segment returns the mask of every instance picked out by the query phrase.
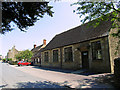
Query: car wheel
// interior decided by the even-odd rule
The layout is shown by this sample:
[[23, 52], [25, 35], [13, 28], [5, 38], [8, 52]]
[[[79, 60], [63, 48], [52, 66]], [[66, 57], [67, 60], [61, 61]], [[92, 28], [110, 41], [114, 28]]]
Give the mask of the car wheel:
[[29, 66], [30, 66], [30, 64], [26, 65]]

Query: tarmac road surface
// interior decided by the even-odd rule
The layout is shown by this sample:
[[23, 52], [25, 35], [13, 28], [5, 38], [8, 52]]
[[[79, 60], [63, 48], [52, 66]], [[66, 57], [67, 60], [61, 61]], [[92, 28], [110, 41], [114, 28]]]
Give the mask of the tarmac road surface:
[[39, 77], [34, 76], [27, 73], [21, 71], [15, 68], [10, 66], [9, 64], [0, 62], [0, 88], [65, 88], [61, 86], [50, 82], [46, 80]]
[[[10, 65], [6, 63], [1, 63], [0, 61], [0, 72], [3, 72], [0, 75], [1, 79], [0, 86], [0, 88], [66, 88], [68, 87], [73, 88], [114, 88], [111, 85], [103, 83], [99, 83], [94, 80], [94, 76], [96, 78], [98, 78], [100, 74], [96, 75], [92, 75], [88, 76], [84, 75], [73, 74], [72, 71], [65, 71], [49, 69], [44, 68], [40, 67], [30, 66], [20, 66], [20, 67], [16, 65]], [[106, 74], [101, 74], [104, 75]], [[66, 87], [64, 86], [68, 86]]]

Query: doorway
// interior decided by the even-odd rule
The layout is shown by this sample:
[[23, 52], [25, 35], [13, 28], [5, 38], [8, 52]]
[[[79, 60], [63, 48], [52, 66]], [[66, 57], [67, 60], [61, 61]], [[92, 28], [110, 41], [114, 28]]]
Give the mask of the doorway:
[[89, 69], [89, 64], [88, 55], [88, 51], [83, 51], [85, 52], [81, 52], [82, 56], [82, 68], [85, 69]]

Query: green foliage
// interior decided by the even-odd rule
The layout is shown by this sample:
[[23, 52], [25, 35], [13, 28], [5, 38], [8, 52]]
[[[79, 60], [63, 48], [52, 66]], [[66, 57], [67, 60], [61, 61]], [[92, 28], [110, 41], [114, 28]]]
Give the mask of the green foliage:
[[14, 29], [11, 25], [11, 22], [15, 23], [20, 30], [22, 31], [26, 31], [29, 26], [33, 26], [35, 22], [41, 18], [43, 18], [43, 17], [45, 13], [52, 17], [53, 15], [52, 16], [53, 12], [50, 10], [54, 7], [48, 5], [48, 2], [2, 2], [2, 30], [0, 30], [0, 33], [3, 34], [6, 32], [12, 31]]
[[2, 59], [4, 61], [7, 59]]
[[23, 59], [26, 60], [30, 60], [33, 54], [31, 51], [27, 50], [23, 51], [21, 51], [15, 56], [17, 60], [18, 58], [19, 61]]
[[22, 52], [24, 51], [20, 51], [19, 53], [15, 55], [16, 59], [20, 61], [21, 60], [23, 59]]
[[7, 58], [7, 61], [12, 61], [12, 58]]
[[84, 15], [85, 17], [80, 21], [84, 23], [87, 21], [90, 21], [96, 19], [98, 19], [98, 21], [105, 20], [109, 20], [109, 18], [110, 14], [107, 13], [110, 13], [111, 11], [115, 11], [113, 12], [112, 13], [112, 18], [114, 18], [114, 20], [118, 19], [116, 20], [120, 19], [119, 17], [117, 17], [120, 12], [119, 6], [117, 9], [115, 7], [119, 5], [120, 5], [120, 3], [106, 2], [84, 2], [78, 1], [78, 2], [71, 5], [79, 5], [77, 9], [73, 11], [80, 15], [80, 17]]
[[[84, 16], [81, 20], [81, 21], [83, 24], [89, 21], [93, 21], [91, 24], [90, 22], [88, 27], [92, 25], [92, 26], [96, 27], [102, 23], [102, 21], [106, 21], [111, 20], [111, 22], [113, 22], [112, 26], [110, 27], [114, 29], [115, 27], [117, 30], [117, 32], [112, 33], [112, 37], [113, 36], [117, 38], [120, 38], [120, 0], [119, 2], [111, 2], [113, 1], [107, 2], [99, 2], [101, 1], [97, 2], [82, 2], [79, 0], [79, 1], [73, 4], [71, 4], [71, 6], [74, 5], [78, 5], [78, 8], [72, 12], [75, 12], [81, 16], [79, 17]], [[119, 39], [118, 43], [118, 47], [116, 48], [119, 48], [120, 44], [120, 39]]]

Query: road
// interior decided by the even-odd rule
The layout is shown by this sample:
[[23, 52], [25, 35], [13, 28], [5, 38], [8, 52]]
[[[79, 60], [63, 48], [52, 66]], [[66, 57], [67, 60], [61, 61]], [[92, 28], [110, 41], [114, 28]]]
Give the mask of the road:
[[100, 76], [98, 75], [92, 75], [88, 76], [75, 74], [68, 72], [65, 71], [65, 72], [56, 71], [51, 69], [46, 69], [38, 67], [30, 66], [22, 66], [18, 67], [17, 65], [10, 65], [6, 63], [0, 63], [0, 72], [3, 72], [0, 75], [1, 79], [0, 86], [0, 88], [67, 88], [63, 86], [68, 86], [72, 88], [112, 88], [112, 86], [108, 84], [100, 83], [99, 83], [94, 80], [94, 76], [96, 78]]
[[1, 71], [0, 76], [0, 88], [63, 88], [63, 87], [52, 83], [44, 79], [30, 75], [30, 74], [23, 72], [15, 68], [10, 66], [10, 65], [6, 63], [1, 63], [0, 61], [0, 73]]

